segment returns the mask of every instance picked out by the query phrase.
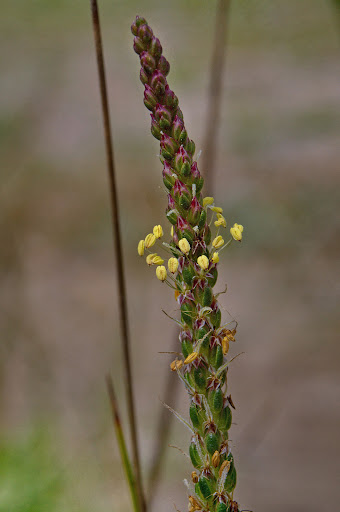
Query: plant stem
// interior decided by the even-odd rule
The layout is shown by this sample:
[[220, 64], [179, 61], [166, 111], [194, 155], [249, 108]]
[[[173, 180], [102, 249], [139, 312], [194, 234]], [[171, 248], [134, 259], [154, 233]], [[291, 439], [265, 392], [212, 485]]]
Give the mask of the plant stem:
[[121, 337], [123, 348], [124, 361], [126, 377], [128, 412], [131, 435], [134, 470], [140, 505], [140, 511], [145, 512], [146, 511], [143, 495], [140, 466], [135, 413], [135, 405], [133, 389], [131, 360], [130, 353], [130, 340], [128, 324], [127, 302], [125, 278], [119, 217], [119, 211], [115, 173], [114, 157], [111, 130], [105, 72], [105, 68], [99, 14], [97, 0], [90, 0], [97, 61], [100, 90], [105, 138], [107, 163], [107, 167], [109, 176], [111, 203], [112, 224], [114, 245], [114, 249], [116, 260], [116, 273], [118, 285], [119, 313]]
[[216, 14], [215, 38], [212, 56], [208, 97], [208, 107], [206, 127], [206, 131], [204, 139], [202, 158], [202, 167], [204, 174], [206, 191], [207, 195], [212, 194], [217, 152], [216, 147], [220, 123], [219, 121], [220, 117], [222, 84], [226, 50], [227, 29], [231, 0], [218, 0], [218, 4]]
[[113, 422], [121, 457], [126, 476], [129, 486], [135, 512], [139, 512], [139, 501], [132, 468], [130, 460], [128, 454], [125, 440], [121, 424], [117, 401], [114, 390], [112, 379], [110, 375], [107, 375], [106, 380], [108, 393], [111, 405]]

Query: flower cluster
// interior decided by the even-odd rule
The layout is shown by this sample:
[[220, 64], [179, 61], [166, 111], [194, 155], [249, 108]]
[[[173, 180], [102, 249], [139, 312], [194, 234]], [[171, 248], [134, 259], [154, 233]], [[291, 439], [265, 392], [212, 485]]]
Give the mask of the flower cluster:
[[[168, 193], [167, 218], [172, 226], [168, 242], [160, 241], [165, 234], [159, 224], [138, 245], [138, 254], [142, 256], [147, 252], [146, 259], [147, 265], [156, 265], [156, 277], [175, 290], [175, 297], [179, 305], [181, 330], [179, 336], [182, 356], [171, 363], [170, 367], [183, 382], [190, 396], [190, 424], [184, 420], [192, 435], [189, 450], [190, 457], [195, 470], [191, 474], [192, 487], [189, 491], [189, 512], [199, 510], [207, 512], [238, 512], [238, 503], [232, 499], [236, 481], [236, 470], [228, 439], [232, 418], [231, 410], [234, 406], [231, 396], [227, 394], [227, 374], [230, 361], [226, 359], [230, 341], [235, 341], [236, 326], [221, 325], [221, 311], [213, 291], [218, 275], [217, 267], [221, 251], [233, 242], [242, 240], [243, 226], [235, 223], [230, 229], [228, 237], [222, 234], [227, 225], [222, 208], [215, 206], [213, 197], [203, 197], [201, 193], [204, 181], [194, 159], [195, 145], [188, 135], [177, 98], [166, 82], [170, 67], [168, 62], [162, 54], [162, 47], [144, 18], [137, 17], [132, 26], [134, 36], [134, 49], [140, 58], [141, 65], [140, 78], [144, 88], [144, 103], [151, 115], [151, 134], [160, 141], [160, 158], [163, 165], [163, 181]], [[156, 244], [170, 255], [166, 268], [163, 258], [154, 252]], [[212, 237], [211, 229], [212, 222], [217, 230]]]

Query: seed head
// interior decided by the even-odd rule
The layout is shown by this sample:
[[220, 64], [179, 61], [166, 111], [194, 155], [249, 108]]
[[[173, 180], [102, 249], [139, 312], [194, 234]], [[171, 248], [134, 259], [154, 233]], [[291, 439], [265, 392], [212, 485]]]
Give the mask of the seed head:
[[143, 256], [144, 254], [145, 245], [145, 241], [144, 240], [140, 240], [138, 244], [138, 248], [137, 249], [139, 256]]
[[156, 269], [156, 275], [159, 280], [163, 282], [164, 282], [167, 276], [167, 272], [165, 267], [163, 266], [158, 266]]

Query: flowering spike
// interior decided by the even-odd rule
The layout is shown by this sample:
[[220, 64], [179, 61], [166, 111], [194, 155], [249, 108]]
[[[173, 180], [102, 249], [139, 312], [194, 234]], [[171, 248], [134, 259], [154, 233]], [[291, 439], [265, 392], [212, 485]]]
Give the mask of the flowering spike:
[[[168, 261], [169, 278], [175, 282], [175, 296], [180, 308], [180, 323], [181, 329], [179, 337], [183, 359], [177, 359], [170, 364], [171, 370], [179, 376], [190, 396], [190, 424], [167, 406], [192, 433], [189, 455], [195, 469], [190, 476], [195, 486], [195, 494], [189, 493], [189, 511], [222, 512], [238, 512], [238, 505], [231, 497], [236, 483], [236, 471], [233, 458], [228, 445], [228, 434], [232, 420], [231, 408], [232, 404], [231, 395], [227, 396], [227, 370], [231, 361], [226, 360], [230, 341], [234, 340], [235, 331], [221, 328], [221, 312], [213, 288], [218, 277], [217, 266], [219, 259], [218, 249], [225, 245], [223, 238], [217, 232], [212, 239], [207, 212], [208, 207], [217, 215], [214, 223], [217, 228], [227, 227], [222, 208], [214, 206], [214, 197], [202, 197], [201, 193], [204, 181], [193, 158], [196, 144], [189, 138], [177, 97], [166, 80], [171, 66], [162, 54], [162, 47], [144, 18], [137, 17], [131, 28], [134, 38], [134, 48], [140, 59], [141, 65], [140, 78], [144, 88], [144, 104], [151, 112], [151, 131], [153, 136], [160, 141], [160, 158], [163, 164], [163, 181], [168, 193], [167, 217], [172, 225], [170, 243], [163, 242], [163, 246], [172, 252], [173, 256]], [[163, 235], [163, 229], [158, 224], [138, 247], [139, 255], [152, 246]], [[167, 280], [167, 271], [160, 256], [154, 253], [148, 255], [146, 260], [149, 265], [157, 264], [156, 275], [160, 281]], [[242, 238], [243, 226], [235, 223], [230, 232], [233, 238], [239, 242]]]

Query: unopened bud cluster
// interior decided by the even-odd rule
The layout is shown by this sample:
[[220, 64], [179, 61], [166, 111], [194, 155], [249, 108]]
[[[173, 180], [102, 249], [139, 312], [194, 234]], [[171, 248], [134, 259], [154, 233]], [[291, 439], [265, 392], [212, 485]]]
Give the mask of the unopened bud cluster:
[[[229, 342], [235, 340], [236, 329], [227, 329], [221, 322], [221, 311], [213, 291], [218, 273], [219, 253], [234, 240], [242, 241], [243, 226], [234, 223], [226, 242], [218, 230], [226, 228], [227, 224], [222, 208], [215, 206], [213, 197], [202, 197], [203, 181], [194, 158], [195, 144], [188, 136], [177, 97], [170, 89], [166, 79], [170, 68], [169, 63], [162, 54], [162, 47], [144, 18], [137, 17], [132, 26], [134, 36], [134, 49], [139, 56], [141, 64], [140, 79], [144, 86], [144, 104], [151, 113], [151, 132], [160, 142], [160, 158], [163, 165], [163, 181], [168, 193], [167, 217], [172, 226], [169, 243], [159, 240], [165, 235], [160, 224], [138, 244], [138, 253], [141, 257], [158, 243], [171, 254], [166, 267], [163, 259], [155, 252], [151, 252], [145, 257], [148, 265], [156, 265], [156, 277], [175, 289], [175, 297], [179, 305], [181, 329], [179, 337], [182, 355], [170, 364], [171, 371], [178, 373], [190, 396], [190, 415], [192, 434], [189, 452], [194, 469], [191, 476], [193, 489], [189, 496], [189, 511], [222, 512], [239, 510], [237, 504], [233, 499], [233, 493], [236, 483], [236, 469], [228, 441], [228, 433], [232, 420], [231, 408], [234, 407], [231, 396], [227, 396], [227, 378]], [[215, 233], [212, 237], [210, 226], [213, 220]]]

